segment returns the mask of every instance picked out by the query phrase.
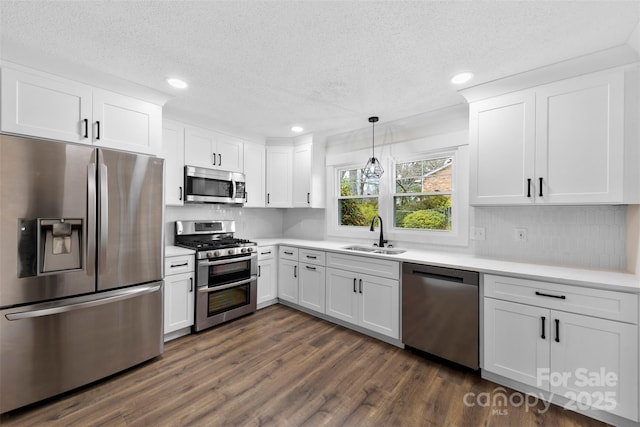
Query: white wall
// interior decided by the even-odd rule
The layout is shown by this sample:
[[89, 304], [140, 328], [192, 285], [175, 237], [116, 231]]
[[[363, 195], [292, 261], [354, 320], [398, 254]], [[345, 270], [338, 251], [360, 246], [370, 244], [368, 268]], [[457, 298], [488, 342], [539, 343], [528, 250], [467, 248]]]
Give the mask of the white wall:
[[312, 240], [325, 240], [326, 234], [325, 209], [316, 209], [306, 208], [304, 209], [284, 209], [283, 222], [283, 237], [288, 238], [296, 238]]

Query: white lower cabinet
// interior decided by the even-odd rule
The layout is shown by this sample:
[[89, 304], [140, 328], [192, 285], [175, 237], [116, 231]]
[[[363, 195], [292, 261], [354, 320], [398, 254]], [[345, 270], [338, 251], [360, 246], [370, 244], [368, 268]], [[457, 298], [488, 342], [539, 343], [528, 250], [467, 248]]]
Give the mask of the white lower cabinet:
[[190, 333], [190, 328], [194, 322], [194, 311], [195, 293], [194, 266], [193, 255], [183, 255], [179, 256], [165, 257], [165, 284], [164, 307], [164, 327], [165, 341]]
[[[488, 297], [484, 298], [484, 370], [565, 398], [569, 399], [568, 407], [582, 409], [599, 409], [638, 422], [638, 325], [579, 313], [592, 311], [588, 298], [580, 298], [575, 286], [555, 284], [553, 291], [547, 290], [549, 283], [485, 275], [485, 296], [505, 295], [508, 291], [519, 299], [530, 298], [538, 305], [530, 305]], [[620, 307], [619, 311], [611, 310], [611, 317], [629, 317], [637, 319], [637, 295], [585, 289], [585, 295], [601, 292], [609, 297], [601, 300], [603, 306], [617, 299], [626, 303], [610, 305]], [[517, 286], [522, 288], [522, 292], [513, 292]], [[626, 314], [636, 312], [635, 318]]]
[[358, 273], [328, 267], [326, 285], [326, 314], [336, 318], [399, 340], [399, 281], [375, 276]]
[[325, 272], [326, 268], [322, 266], [304, 263], [300, 263], [299, 266], [300, 271], [298, 280], [299, 288], [299, 305], [321, 313], [325, 313]]
[[258, 267], [257, 290], [257, 308], [260, 309], [273, 304], [277, 302], [277, 269], [275, 253], [275, 246], [266, 246], [258, 248]]
[[296, 258], [295, 260], [289, 259], [282, 259], [282, 249], [281, 247], [280, 253], [281, 257], [279, 261], [278, 274], [278, 298], [298, 305], [298, 262]]

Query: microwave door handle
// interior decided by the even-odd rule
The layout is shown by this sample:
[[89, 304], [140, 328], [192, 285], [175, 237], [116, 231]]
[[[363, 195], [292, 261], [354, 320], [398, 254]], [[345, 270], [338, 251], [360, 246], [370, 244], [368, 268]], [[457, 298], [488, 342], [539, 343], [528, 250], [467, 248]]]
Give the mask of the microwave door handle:
[[86, 242], [86, 267], [87, 275], [91, 276], [94, 274], [95, 264], [96, 226], [97, 217], [96, 208], [96, 162], [88, 163], [87, 170], [87, 223], [86, 227], [87, 233]]
[[237, 189], [236, 185], [236, 181], [232, 179], [231, 184], [232, 182], [232, 193], [231, 198], [234, 199], [236, 198]]
[[99, 211], [100, 231], [99, 246], [100, 244], [99, 255], [99, 266], [98, 264], [99, 271], [104, 272], [106, 267], [106, 263], [108, 243], [108, 171], [107, 167], [100, 158], [100, 164], [99, 177], [100, 181], [99, 194], [100, 200]]

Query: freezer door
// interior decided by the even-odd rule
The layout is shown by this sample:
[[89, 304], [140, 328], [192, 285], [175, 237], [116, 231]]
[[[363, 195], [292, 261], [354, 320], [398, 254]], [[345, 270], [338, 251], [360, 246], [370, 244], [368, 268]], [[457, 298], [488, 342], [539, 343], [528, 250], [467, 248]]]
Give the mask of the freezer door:
[[98, 278], [97, 287], [99, 291], [160, 280], [162, 276], [163, 214], [163, 159], [147, 156], [102, 149], [98, 149], [98, 241]]
[[135, 365], [159, 355], [163, 350], [162, 299], [162, 281], [148, 284], [84, 296], [13, 308], [0, 311], [0, 329], [2, 333], [0, 346], [0, 414], [89, 383]]
[[90, 217], [92, 212], [88, 207], [95, 206], [92, 190], [95, 186], [94, 149], [90, 147], [0, 134], [0, 307], [29, 303], [88, 293], [95, 291], [95, 260], [95, 235]]

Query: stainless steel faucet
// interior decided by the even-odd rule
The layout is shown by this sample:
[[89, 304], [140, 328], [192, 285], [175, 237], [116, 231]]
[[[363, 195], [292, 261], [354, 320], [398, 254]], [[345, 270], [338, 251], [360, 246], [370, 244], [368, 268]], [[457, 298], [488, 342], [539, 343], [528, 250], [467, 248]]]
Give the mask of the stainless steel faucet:
[[374, 227], [376, 218], [379, 220], [380, 224], [380, 232], [378, 246], [383, 248], [388, 241], [384, 240], [383, 231], [383, 223], [382, 219], [379, 215], [375, 215], [372, 220], [370, 228], [370, 231], [374, 232]]

